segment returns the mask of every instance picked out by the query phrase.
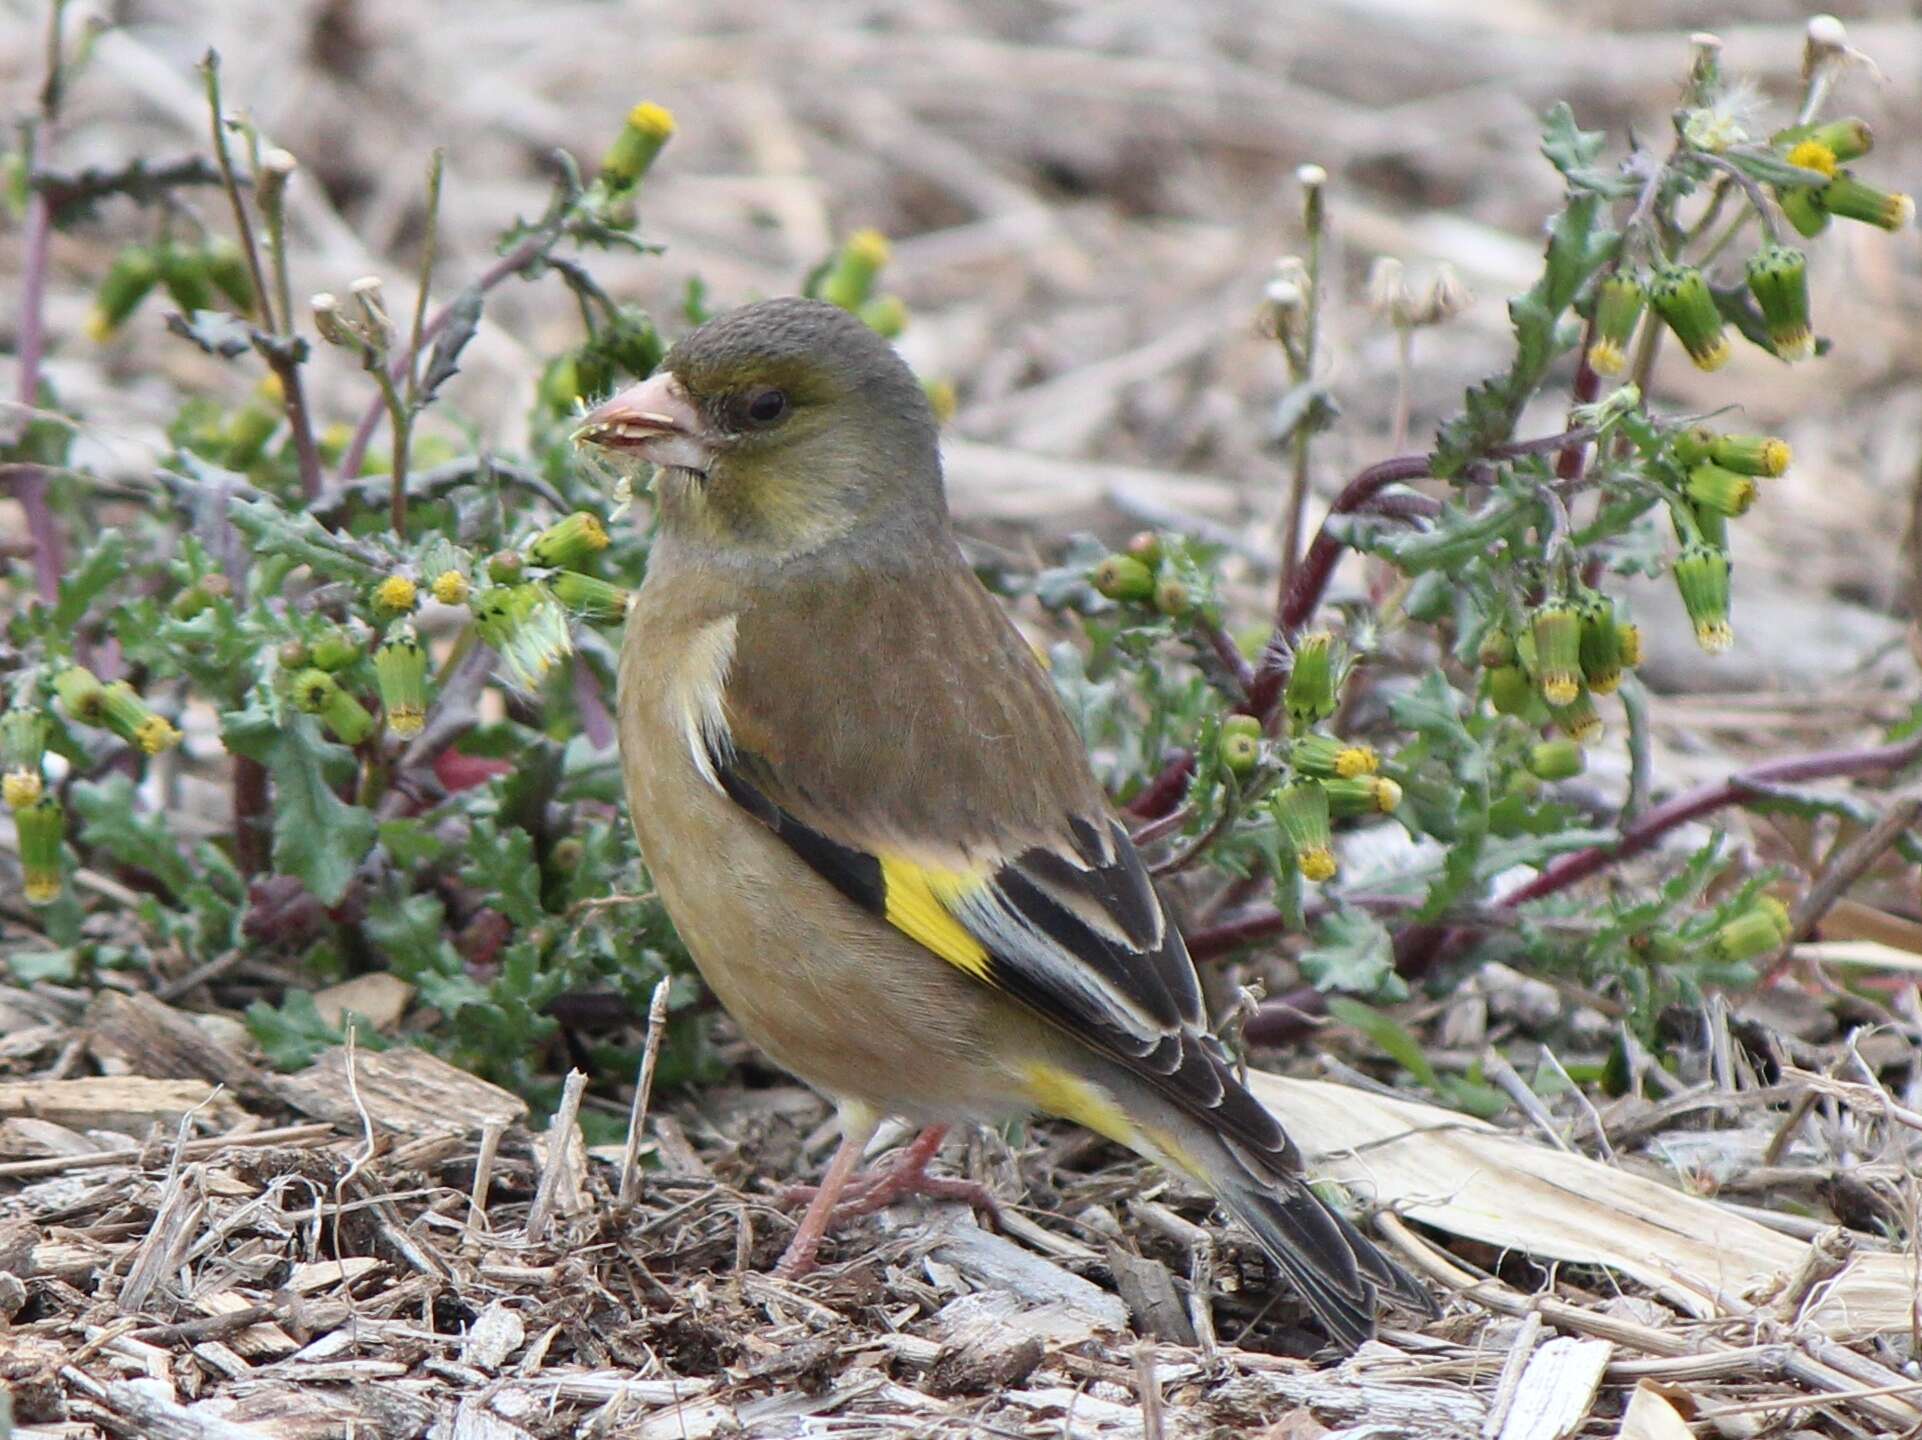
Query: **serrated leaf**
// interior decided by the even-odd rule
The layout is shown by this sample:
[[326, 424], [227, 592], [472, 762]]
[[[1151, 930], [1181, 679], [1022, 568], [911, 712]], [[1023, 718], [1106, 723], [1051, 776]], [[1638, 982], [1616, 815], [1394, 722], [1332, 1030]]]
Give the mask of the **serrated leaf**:
[[81, 822], [79, 837], [83, 845], [103, 850], [118, 863], [153, 876], [177, 899], [184, 897], [195, 878], [193, 868], [183, 856], [161, 817], [144, 811], [132, 780], [122, 773], [101, 781], [81, 781], [74, 784], [70, 793], [71, 806]]
[[325, 529], [310, 513], [285, 511], [274, 500], [264, 498], [256, 501], [236, 500], [229, 504], [228, 514], [236, 528], [253, 540], [257, 549], [265, 555], [284, 557], [329, 578], [364, 584], [383, 576], [385, 567], [376, 563], [376, 556], [360, 544]]
[[313, 716], [279, 709], [259, 697], [249, 708], [221, 714], [221, 736], [228, 749], [266, 765], [275, 784], [272, 858], [277, 871], [294, 876], [324, 905], [337, 904], [377, 838], [377, 825], [372, 812], [341, 800], [330, 785], [329, 774], [351, 774], [355, 765], [351, 750], [326, 740]]
[[475, 820], [466, 850], [469, 859], [460, 872], [462, 880], [485, 893], [490, 905], [522, 928], [536, 925], [545, 915], [540, 899], [541, 870], [535, 859], [532, 835], [522, 828], [498, 826], [490, 817]]
[[1395, 999], [1397, 989], [1405, 990], [1395, 973], [1392, 937], [1383, 923], [1364, 911], [1342, 907], [1329, 914], [1317, 928], [1315, 943], [1302, 954], [1298, 963], [1303, 976], [1320, 991], [1338, 990], [1376, 998]]
[[419, 400], [424, 405], [433, 399], [441, 385], [458, 373], [460, 355], [476, 333], [483, 309], [485, 295], [477, 286], [471, 286], [459, 295], [450, 307], [448, 321], [434, 342], [421, 378]]
[[111, 583], [126, 574], [125, 539], [119, 530], [107, 530], [90, 550], [78, 566], [61, 579], [58, 589], [58, 597], [50, 618], [56, 633], [70, 634], [84, 617], [94, 601]]

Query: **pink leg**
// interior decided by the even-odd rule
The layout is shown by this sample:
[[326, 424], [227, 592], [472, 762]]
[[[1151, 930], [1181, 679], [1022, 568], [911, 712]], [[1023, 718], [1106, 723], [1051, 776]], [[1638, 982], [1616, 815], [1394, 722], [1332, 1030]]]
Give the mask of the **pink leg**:
[[[998, 1215], [998, 1207], [988, 1187], [975, 1182], [929, 1174], [927, 1169], [945, 1139], [949, 1126], [928, 1126], [886, 1166], [844, 1183], [826, 1225], [872, 1213], [899, 1200], [916, 1196], [962, 1200], [993, 1217]], [[792, 1187], [784, 1197], [792, 1203], [808, 1200], [810, 1207], [803, 1226], [821, 1203], [821, 1197], [833, 1182], [832, 1168], [822, 1187]]]
[[848, 1125], [844, 1120], [844, 1133], [826, 1173], [796, 1231], [774, 1272], [779, 1278], [796, 1279], [815, 1268], [818, 1250], [841, 1194], [876, 1127], [873, 1123]]

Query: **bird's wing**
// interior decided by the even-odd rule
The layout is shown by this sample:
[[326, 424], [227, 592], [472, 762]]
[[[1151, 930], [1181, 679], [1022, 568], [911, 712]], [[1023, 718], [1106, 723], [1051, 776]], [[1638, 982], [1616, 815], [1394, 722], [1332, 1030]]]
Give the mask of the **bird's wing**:
[[[725, 684], [724, 724], [703, 730], [704, 760], [719, 787], [847, 898], [972, 978], [1004, 993], [1146, 1080], [1170, 1101], [1251, 1149], [1284, 1174], [1298, 1170], [1298, 1157], [1277, 1121], [1233, 1079], [1224, 1049], [1208, 1032], [1195, 968], [1126, 831], [1112, 815], [1047, 676], [993, 601], [965, 570], [948, 577], [917, 577], [915, 595], [869, 595], [856, 612], [890, 614], [909, 634], [837, 645], [831, 613], [803, 602], [783, 607], [772, 624], [744, 624]], [[805, 647], [821, 671], [799, 678], [782, 661]], [[971, 656], [968, 684], [952, 684], [955, 653]], [[798, 615], [813, 629], [806, 648], [791, 630]]]

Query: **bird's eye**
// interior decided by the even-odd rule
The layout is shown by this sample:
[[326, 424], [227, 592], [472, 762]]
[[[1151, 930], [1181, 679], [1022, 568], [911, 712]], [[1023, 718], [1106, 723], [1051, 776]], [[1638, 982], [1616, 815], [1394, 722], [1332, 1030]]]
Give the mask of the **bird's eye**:
[[745, 414], [749, 422], [758, 426], [768, 426], [780, 420], [787, 411], [789, 402], [784, 392], [777, 388], [765, 387], [750, 393], [746, 400]]

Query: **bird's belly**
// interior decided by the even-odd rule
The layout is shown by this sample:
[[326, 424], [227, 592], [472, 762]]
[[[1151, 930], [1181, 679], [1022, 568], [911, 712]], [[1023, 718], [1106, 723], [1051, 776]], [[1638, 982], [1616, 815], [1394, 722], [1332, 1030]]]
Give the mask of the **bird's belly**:
[[622, 698], [624, 764], [635, 831], [655, 887], [701, 973], [746, 1037], [782, 1066], [822, 1091], [921, 1121], [996, 1119], [1026, 1109], [1023, 1079], [1016, 1071], [1023, 1048], [1007, 1041], [1041, 1025], [1011, 1001], [970, 979], [841, 895], [705, 777], [695, 763], [676, 719], [641, 683]]

